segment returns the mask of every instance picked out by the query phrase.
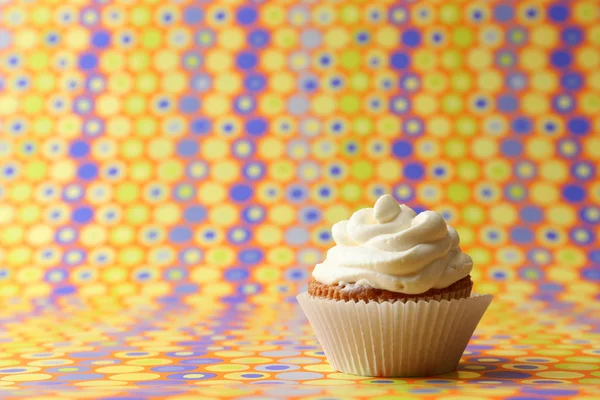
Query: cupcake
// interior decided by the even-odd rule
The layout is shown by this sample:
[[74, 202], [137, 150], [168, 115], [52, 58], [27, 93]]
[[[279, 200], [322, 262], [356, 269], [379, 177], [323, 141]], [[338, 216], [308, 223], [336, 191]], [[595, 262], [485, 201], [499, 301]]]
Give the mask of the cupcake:
[[354, 213], [350, 219], [338, 222], [331, 229], [336, 245], [327, 252], [326, 260], [315, 266], [307, 292], [300, 294], [297, 299], [307, 316], [332, 367], [342, 372], [366, 376], [425, 376], [445, 373], [455, 369], [470, 338], [492, 299], [490, 295], [471, 295], [473, 284], [470, 275], [473, 265], [472, 259], [460, 250], [458, 233], [436, 212], [426, 211], [419, 214], [407, 206], [398, 204], [390, 194], [378, 198], [374, 208], [365, 208]]

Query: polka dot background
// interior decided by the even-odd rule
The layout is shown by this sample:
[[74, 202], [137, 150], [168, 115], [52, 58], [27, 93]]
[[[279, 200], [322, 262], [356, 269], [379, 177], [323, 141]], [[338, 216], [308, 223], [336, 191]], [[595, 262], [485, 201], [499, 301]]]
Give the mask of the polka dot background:
[[[0, 280], [1, 316], [0, 391], [19, 395], [147, 397], [152, 395], [257, 398], [399, 398], [417, 395], [432, 398], [543, 398], [553, 395], [585, 399], [600, 398], [599, 234], [600, 210], [600, 6], [597, 1], [373, 1], [197, 2], [44, 0], [0, 3]], [[425, 379], [370, 379], [333, 372], [293, 298], [305, 288], [311, 270], [332, 244], [330, 225], [369, 204], [385, 192], [418, 210], [436, 209], [460, 232], [463, 249], [474, 257], [476, 290], [497, 296], [455, 374]]]

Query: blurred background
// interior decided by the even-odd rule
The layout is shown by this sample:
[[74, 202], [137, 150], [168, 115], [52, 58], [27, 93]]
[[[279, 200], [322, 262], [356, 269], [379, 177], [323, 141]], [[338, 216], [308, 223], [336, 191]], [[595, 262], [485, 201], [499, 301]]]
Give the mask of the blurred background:
[[[51, 394], [77, 387], [96, 399], [106, 395], [99, 386], [145, 397], [191, 392], [208, 399], [225, 393], [201, 385], [240, 383], [226, 392], [298, 398], [414, 393], [440, 399], [443, 394], [553, 396], [599, 398], [600, 328], [598, 309], [600, 270], [599, 229], [600, 213], [600, 8], [599, 1], [164, 1], [0, 0], [0, 303], [0, 386], [5, 395]], [[332, 245], [330, 226], [387, 193], [418, 211], [436, 209], [459, 231], [463, 250], [474, 258], [475, 291], [496, 296], [455, 373], [435, 379], [378, 380], [340, 374], [330, 368], [294, 297], [306, 288], [313, 267]], [[273, 392], [268, 384], [287, 384]], [[540, 385], [555, 385], [548, 391], [536, 388]]]
[[312, 268], [332, 244], [330, 225], [387, 192], [417, 210], [438, 210], [460, 232], [463, 249], [475, 259], [474, 277], [479, 291], [550, 300], [597, 299], [600, 255], [597, 249], [600, 191], [597, 167], [600, 156], [600, 27], [597, 1], [392, 2], [388, 1], [270, 2], [3, 1], [0, 17], [0, 287], [1, 297], [191, 295], [243, 297], [258, 302], [292, 297], [305, 287]]

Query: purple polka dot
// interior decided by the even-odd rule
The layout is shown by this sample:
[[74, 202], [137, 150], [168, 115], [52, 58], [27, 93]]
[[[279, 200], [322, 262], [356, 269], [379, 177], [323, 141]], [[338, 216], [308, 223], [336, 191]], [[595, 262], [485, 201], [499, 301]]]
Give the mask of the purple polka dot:
[[248, 373], [246, 374], [245, 374], [240, 375], [244, 378], [260, 378], [264, 376], [263, 374]]
[[161, 372], [176, 372], [189, 371], [197, 369], [197, 367], [191, 366], [173, 365], [169, 365], [167, 366], [163, 366], [155, 367], [151, 368], [152, 371]]

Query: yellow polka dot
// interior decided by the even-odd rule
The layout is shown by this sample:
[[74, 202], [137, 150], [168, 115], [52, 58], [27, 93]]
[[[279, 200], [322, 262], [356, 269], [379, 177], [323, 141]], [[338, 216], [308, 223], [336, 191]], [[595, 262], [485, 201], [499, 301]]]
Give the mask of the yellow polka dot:
[[176, 160], [168, 160], [158, 164], [157, 170], [157, 174], [158, 178], [162, 181], [171, 182], [179, 180], [183, 176], [183, 172], [184, 166], [180, 161]]
[[16, 203], [23, 203], [30, 199], [31, 199], [33, 192], [33, 188], [26, 183], [14, 183], [10, 189], [8, 198]]
[[581, 100], [579, 104], [582, 111], [586, 114], [596, 115], [600, 113], [600, 95], [596, 93], [586, 93], [581, 96]]
[[567, 165], [563, 161], [557, 160], [553, 160], [545, 162], [540, 165], [540, 175], [545, 179], [551, 181], [561, 182], [568, 178], [569, 173]]
[[275, 71], [282, 70], [285, 66], [286, 61], [285, 54], [280, 52], [279, 50], [273, 49], [268, 49], [270, 50], [265, 50], [260, 58], [261, 67], [268, 71]]
[[[27, 264], [31, 261], [32, 254], [32, 250], [30, 248], [21, 246], [12, 249], [7, 253], [6, 260], [8, 264], [17, 267], [22, 267]], [[31, 269], [26, 269], [26, 271], [30, 271], [31, 274]], [[39, 272], [36, 273], [39, 274]], [[20, 281], [23, 282], [23, 280]]]
[[492, 60], [492, 54], [487, 50], [483, 48], [477, 48], [470, 51], [467, 56], [467, 62], [472, 69], [480, 70], [488, 68], [491, 64]]
[[554, 148], [553, 143], [549, 140], [541, 138], [533, 138], [528, 140], [526, 144], [526, 151], [527, 155], [533, 159], [538, 160], [545, 160], [551, 158], [554, 154]]
[[260, 141], [258, 151], [261, 157], [268, 159], [273, 159], [280, 158], [284, 151], [284, 145], [282, 141], [277, 139], [271, 138], [266, 138]]
[[556, 203], [559, 198], [559, 192], [557, 188], [553, 185], [547, 183], [541, 182], [537, 182], [532, 185], [530, 192], [531, 197], [535, 203], [542, 204], [542, 205]]
[[593, 1], [579, 1], [573, 4], [573, 17], [575, 21], [584, 24], [590, 24], [598, 18], [599, 13], [596, 2], [592, 0]]
[[415, 96], [413, 102], [413, 106], [416, 113], [422, 115], [430, 115], [438, 111], [438, 102], [435, 97], [425, 94], [419, 94]]
[[179, 65], [179, 61], [180, 57], [176, 52], [169, 50], [161, 50], [156, 52], [153, 59], [154, 67], [159, 71], [163, 72], [170, 71], [174, 69]]
[[[169, 72], [162, 77], [161, 83], [161, 87], [165, 92], [170, 93], [179, 93], [185, 90], [187, 83], [185, 75], [183, 74], [173, 72]], [[143, 91], [141, 87], [139, 91], [146, 92], [144, 91], [152, 92], [154, 89], [154, 84], [150, 82], [146, 82], [147, 86]], [[142, 78], [138, 78], [138, 80]], [[143, 98], [142, 101], [143, 104]]]
[[[537, 71], [531, 78], [531, 86], [535, 89], [541, 92], [551, 92], [555, 91], [558, 87], [558, 79], [557, 75], [552, 72], [546, 71]], [[533, 100], [529, 100], [530, 102]]]
[[163, 159], [168, 157], [173, 154], [174, 150], [174, 145], [171, 140], [163, 139], [156, 139], [150, 141], [148, 145], [148, 154], [151, 158], [156, 159]]
[[371, 377], [365, 376], [352, 375], [338, 372], [334, 372], [327, 375], [328, 378], [335, 379], [346, 379], [344, 380], [353, 379], [358, 380], [367, 379], [371, 379]]
[[587, 75], [587, 81], [590, 87], [597, 90], [600, 89], [600, 71], [598, 72], [589, 72]]
[[241, 371], [249, 369], [250, 367], [246, 365], [224, 364], [217, 364], [215, 365], [208, 366], [207, 365], [206, 370], [216, 372], [226, 372]]
[[480, 138], [474, 140], [472, 144], [472, 154], [475, 158], [482, 159], [488, 159], [496, 155], [498, 150], [496, 142], [494, 140], [486, 138]]
[[544, 372], [539, 372], [535, 375], [545, 378], [569, 379], [585, 377], [582, 373], [575, 372], [559, 371], [542, 371]]
[[532, 27], [530, 34], [531, 42], [538, 46], [547, 48], [555, 46], [558, 40], [558, 30], [553, 26], [548, 24], [546, 25], [542, 25], [538, 27]]
[[600, 160], [600, 138], [591, 137], [584, 140], [585, 145], [582, 146], [583, 148], [584, 153], [589, 157], [596, 160]]
[[[150, 216], [150, 208], [144, 205], [138, 205], [127, 208], [125, 218], [127, 222], [133, 225], [139, 225], [144, 223], [148, 221]], [[97, 229], [100, 227], [91, 227], [88, 229], [90, 237], [89, 241], [97, 241], [101, 242], [103, 235], [105, 234], [103, 230], [101, 231]]]
[[30, 244], [36, 246], [44, 245], [50, 243], [53, 239], [54, 232], [49, 226], [43, 225], [36, 225], [31, 228], [27, 233], [26, 237], [26, 241]]
[[324, 115], [329, 115], [335, 112], [337, 103], [333, 97], [328, 95], [319, 95], [314, 98], [311, 102], [312, 111], [316, 114], [326, 116]]
[[125, 265], [130, 266], [135, 265], [141, 263], [144, 258], [145, 254], [143, 250], [138, 247], [129, 246], [122, 249], [118, 254], [117, 258], [119, 262]]
[[595, 370], [600, 369], [600, 366], [593, 364], [577, 363], [574, 363], [570, 364], [556, 364], [555, 367], [561, 369], [573, 370], [578, 371], [582, 371]]
[[219, 139], [212, 138], [208, 138], [202, 142], [201, 149], [202, 155], [204, 159], [211, 160], [216, 160], [225, 158], [229, 152], [229, 147], [226, 141]]
[[133, 81], [128, 74], [120, 73], [114, 73], [111, 77], [108, 83], [108, 87], [110, 91], [115, 93], [122, 94], [130, 92], [132, 88]]
[[220, 94], [211, 94], [206, 96], [206, 97], [202, 103], [202, 108], [205, 113], [210, 116], [219, 116], [224, 114], [228, 112], [230, 108], [230, 102], [227, 97]]
[[575, 211], [572, 207], [565, 205], [555, 205], [546, 209], [545, 215], [548, 221], [549, 222], [554, 225], [567, 226], [571, 226], [576, 222], [577, 216]]
[[[44, 273], [43, 270], [33, 267], [27, 267], [19, 269], [16, 275], [16, 280], [21, 283], [29, 282], [34, 283], [42, 278]], [[28, 357], [22, 356], [26, 359]]]
[[[3, 367], [17, 365], [21, 363], [20, 361], [16, 360], [0, 360], [0, 367]], [[37, 364], [29, 363], [27, 364], [35, 366]]]
[[427, 121], [428, 129], [428, 133], [429, 131], [432, 135], [439, 136], [445, 136], [449, 135], [452, 125], [449, 119], [442, 117], [433, 117]]
[[284, 100], [280, 95], [276, 94], [265, 94], [260, 98], [258, 107], [261, 112], [268, 116], [274, 116], [279, 114], [283, 111], [284, 107]]
[[212, 182], [208, 182], [201, 185], [198, 190], [198, 200], [205, 204], [210, 205], [218, 204], [222, 202], [226, 197], [227, 193], [223, 185], [217, 184]]
[[84, 245], [89, 246], [97, 246], [105, 242], [107, 238], [107, 232], [105, 228], [101, 226], [91, 225], [82, 228], [80, 235], [80, 240]]
[[429, 92], [438, 93], [442, 92], [447, 89], [448, 85], [448, 80], [445, 74], [433, 72], [423, 77], [423, 88]]
[[539, 115], [547, 112], [550, 106], [547, 97], [543, 95], [535, 93], [528, 93], [522, 97], [520, 104], [524, 111], [532, 115]]
[[105, 94], [98, 97], [96, 105], [96, 109], [99, 115], [106, 117], [117, 114], [121, 108], [121, 102], [117, 97], [112, 95]]
[[122, 183], [117, 186], [116, 189], [115, 197], [119, 202], [127, 204], [134, 202], [138, 200], [140, 191], [138, 186], [132, 183]]
[[191, 271], [191, 280], [194, 282], [213, 282], [217, 280], [221, 273], [213, 268], [202, 267], [198, 267]]
[[520, 66], [524, 69], [532, 71], [538, 71], [542, 70], [546, 67], [547, 63], [547, 57], [544, 51], [537, 48], [531, 47], [523, 50], [519, 58]]
[[[538, 354], [545, 356], [563, 356], [572, 355], [574, 351], [560, 349], [556, 349], [546, 348], [547, 349], [543, 349], [535, 350], [535, 353]], [[575, 287], [572, 287], [571, 290], [575, 290]], [[547, 377], [551, 377], [549, 376], [544, 376]]]
[[229, 52], [222, 50], [212, 50], [214, 51], [209, 51], [207, 55], [206, 54], [205, 64], [208, 70], [212, 72], [216, 72], [220, 73], [231, 68], [233, 62], [232, 57]]
[[324, 39], [327, 46], [331, 48], [342, 48], [346, 46], [350, 39], [350, 35], [344, 28], [340, 27], [341, 28], [334, 28], [327, 30]]
[[396, 28], [385, 26], [376, 31], [375, 36], [377, 43], [383, 47], [387, 48], [391, 48], [395, 47], [398, 43], [399, 34]]
[[491, 92], [497, 92], [502, 88], [504, 83], [502, 74], [496, 71], [486, 71], [478, 74], [477, 81], [477, 85], [480, 89]]
[[90, 381], [86, 381], [78, 382], [74, 383], [75, 386], [88, 387], [101, 387], [122, 386], [127, 385], [127, 382], [118, 381], [102, 380], [94, 380]]
[[288, 72], [282, 72], [278, 73], [274, 73], [269, 79], [269, 86], [271, 90], [282, 93], [287, 93], [292, 92], [294, 88], [296, 83], [292, 74]]
[[576, 357], [566, 357], [565, 361], [577, 363], [581, 362], [582, 363], [600, 363], [600, 357], [582, 356], [578, 356]]
[[[588, 260], [586, 254], [581, 250], [577, 248], [566, 248], [564, 249], [559, 249], [556, 254], [556, 260], [561, 264], [571, 266], [575, 268], [579, 268], [583, 266]], [[585, 284], [584, 282], [581, 283]]]
[[[572, 293], [589, 294], [593, 294], [593, 295], [597, 294], [597, 284], [588, 282], [581, 282], [581, 281], [576, 283], [572, 283], [570, 289]], [[564, 354], [556, 354], [559, 355], [572, 355], [572, 351]], [[577, 267], [577, 265], [571, 262], [567, 265], [572, 265]]]
[[350, 210], [347, 206], [343, 205], [335, 205], [327, 208], [324, 212], [324, 217], [325, 221], [328, 225], [332, 225], [337, 222], [344, 219], [348, 219], [352, 214]]
[[279, 47], [284, 49], [293, 47], [297, 44], [298, 40], [298, 32], [290, 28], [281, 28], [274, 32], [273, 38], [273, 42]]
[[9, 244], [12, 245], [21, 243], [23, 239], [24, 233], [24, 229], [19, 226], [9, 226], [0, 231], [0, 241], [5, 244]]
[[211, 177], [217, 181], [224, 182], [231, 182], [237, 179], [239, 175], [239, 168], [236, 162], [232, 160], [226, 160], [214, 164], [211, 170]]
[[598, 53], [597, 48], [585, 47], [580, 49], [576, 50], [575, 58], [576, 58], [577, 65], [584, 69], [590, 70], [597, 69], [600, 64], [600, 56]]
[[224, 204], [212, 208], [209, 213], [209, 220], [214, 224], [218, 226], [228, 226], [236, 222], [237, 218], [238, 211], [236, 207], [228, 204]]
[[269, 166], [268, 174], [276, 181], [288, 181], [294, 178], [296, 171], [294, 164], [290, 161], [284, 160], [280, 160], [282, 161], [277, 161], [273, 163]]
[[487, 162], [484, 168], [485, 175], [490, 179], [496, 181], [505, 181], [511, 177], [512, 171], [510, 164], [508, 161], [501, 159], [498, 159]]
[[237, 92], [241, 86], [241, 82], [239, 76], [235, 74], [229, 73], [222, 73], [215, 77], [214, 85], [218, 92], [229, 94]]
[[158, 223], [164, 224], [166, 225], [173, 224], [179, 220], [181, 215], [181, 211], [177, 205], [171, 204], [165, 204], [155, 209], [153, 215], [154, 220]]
[[258, 242], [262, 245], [267, 245], [265, 246], [281, 243], [283, 235], [282, 231], [278, 227], [270, 225], [263, 225], [258, 228], [256, 232], [256, 238]]
[[76, 169], [74, 162], [70, 160], [62, 160], [53, 164], [51, 168], [50, 175], [53, 179], [59, 182], [65, 182], [70, 181], [74, 178]]
[[231, 27], [226, 30], [222, 31], [218, 36], [217, 40], [218, 40], [219, 47], [226, 49], [235, 51], [240, 49], [244, 46], [245, 42], [245, 37], [244, 32], [239, 28], [235, 27]]
[[272, 264], [277, 265], [286, 265], [291, 262], [295, 256], [293, 250], [289, 248], [285, 247], [276, 247], [269, 250], [267, 254], [267, 261]]
[[385, 160], [378, 163], [376, 167], [376, 172], [379, 179], [386, 181], [392, 182], [396, 181], [400, 178], [401, 174], [401, 166], [400, 162], [393, 160]]
[[13, 114], [17, 111], [18, 107], [18, 102], [16, 97], [13, 97], [5, 95], [6, 96], [0, 96], [0, 115], [5, 116]]
[[40, 373], [41, 374], [35, 374], [23, 373], [25, 374], [8, 375], [0, 378], [2, 381], [17, 382], [21, 382], [36, 381], [46, 380], [52, 378], [53, 375]]
[[292, 206], [284, 204], [276, 205], [271, 208], [268, 213], [268, 218], [271, 223], [279, 225], [286, 225], [290, 224], [294, 222], [296, 218], [296, 211]]
[[494, 206], [490, 210], [490, 217], [492, 221], [496, 224], [503, 225], [510, 225], [514, 224], [517, 220], [517, 210], [512, 206], [507, 204]]
[[244, 352], [238, 351], [229, 350], [225, 351], [219, 351], [215, 352], [215, 355], [219, 357], [227, 357], [225, 358], [234, 357], [245, 357], [250, 356], [254, 354], [253, 352]]

